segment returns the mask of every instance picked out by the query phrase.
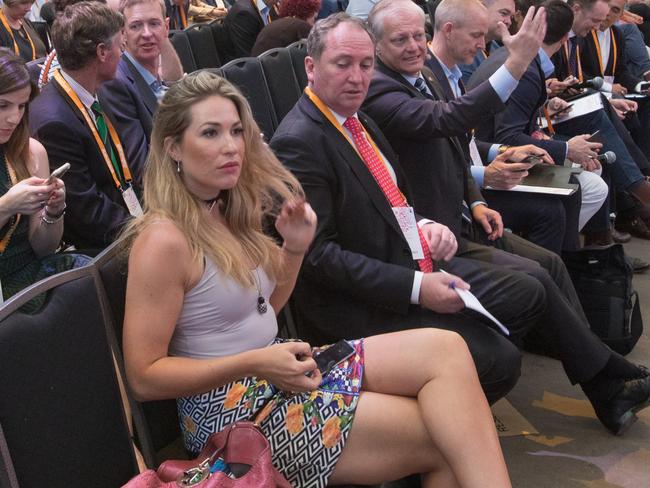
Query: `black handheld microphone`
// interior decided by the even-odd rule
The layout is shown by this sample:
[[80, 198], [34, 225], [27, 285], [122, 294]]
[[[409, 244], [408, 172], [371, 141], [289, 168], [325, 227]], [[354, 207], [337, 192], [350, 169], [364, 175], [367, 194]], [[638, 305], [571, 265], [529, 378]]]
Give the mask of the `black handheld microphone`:
[[585, 81], [581, 83], [570, 85], [565, 91], [569, 89], [577, 89], [590, 88], [596, 90], [600, 90], [604, 83], [604, 79], [601, 77], [595, 77]]
[[599, 155], [594, 159], [597, 159], [600, 163], [611, 164], [615, 162], [617, 158], [615, 153], [611, 151], [608, 151], [604, 153]]

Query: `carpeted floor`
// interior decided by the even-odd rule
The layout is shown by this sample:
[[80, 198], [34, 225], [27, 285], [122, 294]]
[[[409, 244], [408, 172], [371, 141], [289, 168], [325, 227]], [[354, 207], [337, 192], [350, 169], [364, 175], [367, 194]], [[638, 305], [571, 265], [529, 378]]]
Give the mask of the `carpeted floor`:
[[[517, 409], [538, 431], [539, 435], [518, 436], [501, 438], [514, 488], [650, 488], [650, 407], [639, 413], [639, 421], [622, 437], [615, 437], [602, 427], [579, 387], [572, 386], [566, 378], [559, 362], [538, 355], [525, 354], [521, 379], [513, 391], [508, 395], [508, 399]], [[635, 362], [650, 366], [650, 270], [644, 274], [635, 274], [634, 285], [639, 293], [646, 330], [638, 345], [628, 357]], [[650, 242], [636, 239], [624, 246], [628, 254], [650, 260]]]

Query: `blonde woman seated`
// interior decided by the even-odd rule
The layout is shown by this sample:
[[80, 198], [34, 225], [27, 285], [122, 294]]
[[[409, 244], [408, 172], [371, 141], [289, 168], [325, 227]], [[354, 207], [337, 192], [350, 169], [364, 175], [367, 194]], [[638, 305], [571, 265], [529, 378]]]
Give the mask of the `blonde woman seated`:
[[[295, 487], [317, 487], [347, 483], [372, 484], [422, 472], [424, 487], [509, 487], [510, 483], [487, 402], [481, 390], [473, 363], [463, 340], [454, 333], [431, 329], [412, 330], [350, 341], [356, 353], [323, 376], [318, 370], [309, 343], [278, 341], [276, 316], [291, 294], [303, 257], [311, 242], [316, 228], [316, 215], [303, 199], [299, 183], [285, 170], [259, 136], [260, 131], [243, 96], [225, 80], [205, 72], [195, 72], [168, 90], [155, 116], [150, 155], [145, 175], [145, 216], [132, 222], [124, 237], [130, 248], [124, 336], [124, 351], [129, 385], [139, 400], [176, 398], [187, 449], [197, 454], [209, 435], [236, 420], [245, 418], [278, 389], [298, 394], [275, 410], [261, 425], [272, 447], [274, 464]], [[262, 221], [275, 214], [275, 227], [284, 241], [281, 247], [262, 232]]]

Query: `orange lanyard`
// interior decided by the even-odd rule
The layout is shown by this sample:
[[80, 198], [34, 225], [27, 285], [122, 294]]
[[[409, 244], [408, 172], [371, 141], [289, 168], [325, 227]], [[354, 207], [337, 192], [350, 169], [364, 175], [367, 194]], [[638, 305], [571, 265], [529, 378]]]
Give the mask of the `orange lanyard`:
[[[16, 229], [20, 221], [21, 214], [16, 214], [13, 222], [10, 228], [2, 238], [0, 241], [0, 253], [3, 253], [7, 248], [12, 236]], [[18, 182], [16, 174], [14, 169], [9, 159], [5, 153], [5, 160], [6, 166], [11, 182], [11, 186], [14, 186]]]
[[[596, 30], [592, 30], [591, 32], [597, 52], [601, 75], [604, 76], [606, 75], [605, 71], [607, 67], [607, 63], [604, 63], [602, 57], [601, 49], [599, 41]], [[617, 62], [617, 46], [615, 38], [610, 27], [611, 51], [613, 54], [612, 75], [615, 75]]]
[[[57, 69], [54, 73], [54, 78], [77, 108], [82, 115], [88, 128], [89, 128], [93, 135], [117, 188], [124, 191], [110, 157], [93, 121], [92, 120], [86, 108], [82, 103], [75, 92]], [[108, 117], [104, 116], [105, 121], [112, 141], [118, 155], [125, 180], [128, 185], [132, 180], [132, 176], [128, 167], [121, 143], [117, 134]]]
[[[580, 82], [584, 82], [580, 58], [580, 47], [576, 42], [576, 63], [578, 71], [578, 78]], [[570, 59], [570, 55], [568, 45], [569, 41], [566, 41], [563, 46], [567, 61], [567, 65], [570, 65], [569, 61]], [[570, 73], [571, 75], [574, 73]]]
[[555, 130], [552, 123], [549, 111], [548, 112], [548, 107], [545, 105], [543, 109], [544, 116], [547, 122], [547, 127], [550, 134], [553, 135], [555, 134]]
[[186, 5], [182, 4], [184, 5], [177, 5], [179, 12], [181, 22], [183, 29], [187, 28], [188, 27], [188, 23], [187, 18], [184, 7]]
[[[340, 132], [359, 155], [363, 159], [355, 143], [350, 138], [329, 108], [322, 101], [309, 87], [305, 87], [305, 93], [319, 110], [336, 129]], [[367, 140], [375, 152], [380, 161], [386, 166], [386, 163], [375, 143], [370, 136], [361, 123], [361, 125]], [[405, 201], [407, 200], [399, 188], [398, 189]]]
[[[12, 39], [13, 43], [14, 53], [18, 56], [20, 56], [20, 50], [17, 43], [14, 35], [13, 30], [9, 24], [4, 12], [0, 8], [0, 19], [3, 25], [8, 32]], [[23, 25], [23, 30], [31, 47], [32, 53], [31, 61], [36, 59], [36, 51], [35, 46], [27, 30]]]

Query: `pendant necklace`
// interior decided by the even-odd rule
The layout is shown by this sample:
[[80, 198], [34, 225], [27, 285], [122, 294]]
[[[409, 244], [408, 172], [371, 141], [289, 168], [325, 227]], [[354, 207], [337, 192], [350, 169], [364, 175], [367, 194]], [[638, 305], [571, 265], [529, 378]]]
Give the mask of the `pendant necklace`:
[[257, 267], [255, 270], [257, 280], [255, 284], [258, 292], [257, 305], [257, 309], [260, 314], [265, 314], [267, 311], [267, 306], [266, 301], [262, 294], [261, 285], [261, 281]]

